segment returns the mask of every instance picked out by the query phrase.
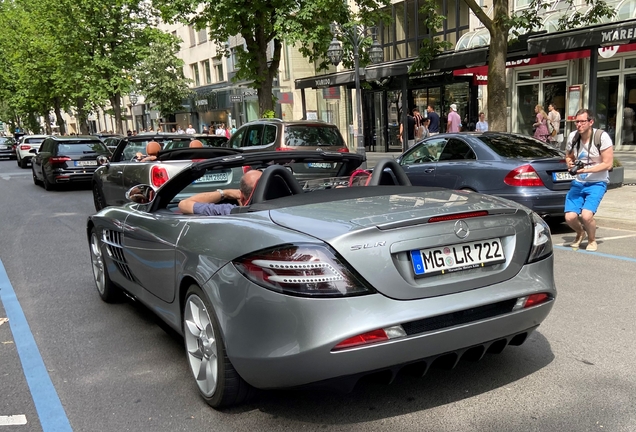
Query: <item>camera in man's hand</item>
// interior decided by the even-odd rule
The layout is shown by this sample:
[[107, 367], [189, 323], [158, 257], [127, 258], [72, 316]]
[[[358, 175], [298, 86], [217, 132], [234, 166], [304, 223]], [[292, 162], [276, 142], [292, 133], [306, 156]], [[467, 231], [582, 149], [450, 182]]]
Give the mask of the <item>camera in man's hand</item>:
[[581, 160], [576, 160], [575, 162], [574, 160], [573, 166], [568, 170], [569, 172], [572, 176], [576, 176], [579, 169], [584, 168], [585, 166], [584, 162], [580, 161]]

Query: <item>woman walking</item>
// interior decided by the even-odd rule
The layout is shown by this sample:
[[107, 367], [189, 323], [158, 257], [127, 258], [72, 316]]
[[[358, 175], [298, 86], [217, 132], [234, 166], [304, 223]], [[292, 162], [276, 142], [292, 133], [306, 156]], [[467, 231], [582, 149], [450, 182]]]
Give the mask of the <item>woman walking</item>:
[[547, 143], [550, 136], [547, 126], [547, 121], [548, 117], [542, 106], [542, 105], [535, 105], [536, 121], [533, 125], [534, 129], [535, 128], [533, 137]]

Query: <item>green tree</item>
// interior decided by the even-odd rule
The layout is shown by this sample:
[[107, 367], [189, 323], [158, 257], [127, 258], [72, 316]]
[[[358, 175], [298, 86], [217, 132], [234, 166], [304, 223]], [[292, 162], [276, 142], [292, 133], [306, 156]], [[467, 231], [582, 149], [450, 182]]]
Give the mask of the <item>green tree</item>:
[[322, 67], [326, 66], [325, 54], [331, 39], [329, 25], [332, 21], [343, 23], [356, 21], [365, 24], [377, 24], [381, 15], [381, 9], [389, 4], [390, 0], [356, 0], [354, 5], [355, 15], [349, 8], [348, 3], [341, 0], [309, 0], [305, 1], [285, 0], [207, 0], [203, 2], [196, 0], [158, 0], [154, 3], [159, 7], [166, 21], [187, 23], [199, 29], [207, 28], [210, 38], [218, 43], [220, 51], [225, 55], [229, 55], [224, 43], [234, 36], [241, 35], [244, 40], [244, 47], [238, 48], [235, 80], [246, 80], [252, 82], [252, 87], [258, 90], [259, 111], [261, 115], [274, 109], [272, 90], [274, 77], [278, 74], [283, 41], [297, 46], [302, 54]]
[[179, 52], [180, 39], [169, 34], [156, 30], [152, 37], [153, 41], [148, 47], [148, 51], [141, 62], [136, 67], [134, 73], [137, 88], [144, 96], [146, 101], [152, 102], [155, 106], [164, 116], [182, 109], [182, 103], [192, 92], [189, 86], [190, 80], [185, 78], [183, 74], [184, 62], [175, 55]]

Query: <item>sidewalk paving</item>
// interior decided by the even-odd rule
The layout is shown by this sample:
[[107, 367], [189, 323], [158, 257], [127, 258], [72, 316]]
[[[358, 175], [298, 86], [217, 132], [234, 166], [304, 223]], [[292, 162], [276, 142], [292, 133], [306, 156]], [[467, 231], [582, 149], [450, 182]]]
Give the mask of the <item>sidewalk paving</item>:
[[[615, 157], [620, 161], [624, 168], [624, 182], [622, 187], [613, 188], [608, 190], [602, 201], [595, 218], [599, 227], [611, 228], [636, 229], [636, 151], [622, 151], [620, 152], [615, 152]], [[368, 167], [371, 168], [381, 159], [388, 157], [395, 158], [401, 154], [397, 152], [388, 153], [372, 152], [367, 152]]]

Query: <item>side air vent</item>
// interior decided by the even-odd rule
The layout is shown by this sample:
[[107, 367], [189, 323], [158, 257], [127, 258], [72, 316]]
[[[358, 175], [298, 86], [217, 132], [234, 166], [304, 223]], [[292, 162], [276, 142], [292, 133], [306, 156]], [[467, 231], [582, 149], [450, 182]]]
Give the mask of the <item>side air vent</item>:
[[109, 256], [113, 261], [122, 275], [129, 280], [135, 282], [136, 281], [125, 259], [123, 251], [122, 240], [122, 234], [123, 233], [111, 230], [104, 230], [102, 240], [106, 247]]

